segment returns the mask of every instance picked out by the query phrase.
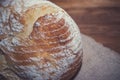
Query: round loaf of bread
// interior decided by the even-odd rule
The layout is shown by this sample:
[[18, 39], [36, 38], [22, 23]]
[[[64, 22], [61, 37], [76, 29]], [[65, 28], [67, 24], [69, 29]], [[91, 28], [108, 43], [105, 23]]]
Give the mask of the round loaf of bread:
[[62, 9], [49, 1], [43, 0], [1, 0], [0, 3], [0, 48], [2, 51], [5, 57], [9, 67], [22, 79], [25, 80], [70, 80], [76, 73], [79, 69], [81, 65], [82, 61], [82, 49], [80, 32], [78, 27], [71, 17]]

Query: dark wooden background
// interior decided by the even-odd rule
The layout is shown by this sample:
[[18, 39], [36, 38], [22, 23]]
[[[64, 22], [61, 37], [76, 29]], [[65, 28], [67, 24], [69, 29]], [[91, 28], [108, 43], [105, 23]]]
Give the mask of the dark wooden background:
[[60, 6], [68, 12], [76, 22], [78, 25], [81, 31], [81, 33], [83, 33], [93, 38], [98, 42], [102, 43], [103, 45], [112, 49], [120, 53], [120, 0], [49, 0], [55, 3]]

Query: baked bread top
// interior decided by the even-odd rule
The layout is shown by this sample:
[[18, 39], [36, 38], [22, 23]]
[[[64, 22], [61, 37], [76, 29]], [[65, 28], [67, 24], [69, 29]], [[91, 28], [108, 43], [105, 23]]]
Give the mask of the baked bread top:
[[62, 9], [49, 1], [43, 0], [6, 0], [4, 1], [0, 1], [0, 41], [0, 48], [3, 52], [4, 53], [9, 66], [20, 76], [25, 79], [48, 80], [50, 79], [55, 80], [60, 79], [61, 76], [72, 68], [71, 66], [74, 62], [78, 61], [77, 65], [80, 61], [81, 51], [82, 50], [81, 45], [81, 39], [80, 32], [78, 27], [71, 17]]

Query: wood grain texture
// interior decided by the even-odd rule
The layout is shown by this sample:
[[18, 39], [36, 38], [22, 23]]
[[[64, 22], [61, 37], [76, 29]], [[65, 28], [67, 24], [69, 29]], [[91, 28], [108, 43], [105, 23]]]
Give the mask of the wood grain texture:
[[100, 1], [96, 0], [50, 0], [60, 6], [68, 12], [76, 22], [78, 25], [82, 33], [86, 34], [92, 37], [97, 41], [101, 43], [105, 46], [109, 47], [114, 50], [118, 52], [120, 52], [120, 0], [98, 0]]

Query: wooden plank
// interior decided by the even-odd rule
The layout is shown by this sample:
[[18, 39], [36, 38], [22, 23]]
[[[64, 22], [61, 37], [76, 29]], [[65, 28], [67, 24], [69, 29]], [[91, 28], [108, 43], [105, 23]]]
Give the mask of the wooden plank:
[[104, 7], [106, 8], [85, 8], [74, 11], [76, 12], [72, 11], [67, 10], [69, 11], [68, 12], [73, 18], [77, 23], [86, 24], [106, 24], [110, 25], [115, 24], [119, 24], [120, 26], [120, 8], [110, 7], [112, 8], [108, 8]]
[[74, 7], [79, 7], [83, 8], [90, 7], [112, 7], [110, 6], [114, 7], [117, 6], [115, 7], [120, 7], [120, 0], [49, 0], [55, 3], [65, 9], [67, 8]]
[[[81, 32], [91, 34], [99, 34], [110, 37], [116, 37], [120, 38], [120, 26], [119, 25], [111, 25], [109, 26], [105, 25], [107, 26], [103, 25], [81, 25], [80, 26], [79, 25]], [[114, 26], [114, 28], [112, 27]]]

